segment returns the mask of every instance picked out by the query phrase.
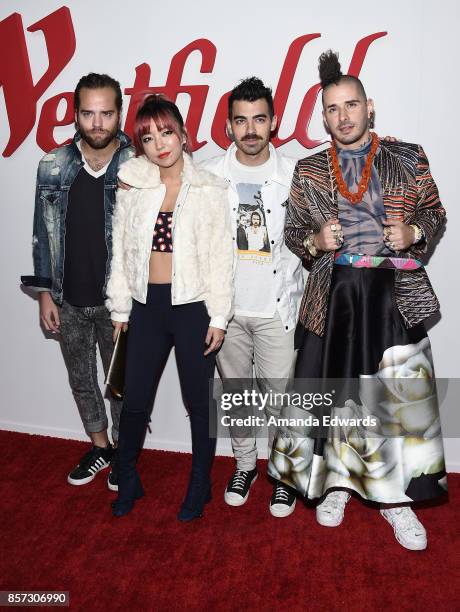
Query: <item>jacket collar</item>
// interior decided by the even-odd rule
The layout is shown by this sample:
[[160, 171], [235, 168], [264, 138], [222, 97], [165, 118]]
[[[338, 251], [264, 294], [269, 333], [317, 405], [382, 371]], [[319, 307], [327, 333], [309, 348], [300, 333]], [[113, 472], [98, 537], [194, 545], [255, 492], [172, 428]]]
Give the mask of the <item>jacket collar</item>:
[[[274, 169], [272, 175], [269, 180], [279, 183], [289, 188], [292, 180], [292, 169], [288, 168], [283, 156], [270, 142], [269, 145], [270, 156], [274, 161]], [[236, 155], [237, 147], [233, 142], [228, 149], [224, 156], [224, 176], [227, 181], [231, 182], [231, 164], [232, 158]]]
[[[143, 155], [138, 157], [133, 157], [120, 166], [118, 176], [121, 181], [135, 188], [157, 188], [161, 183], [161, 179], [159, 169], [157, 165], [148, 160], [146, 156]], [[182, 173], [182, 180], [183, 184], [193, 186], [216, 186], [225, 187], [225, 181], [213, 174], [196, 166], [189, 155], [184, 154], [184, 165]]]

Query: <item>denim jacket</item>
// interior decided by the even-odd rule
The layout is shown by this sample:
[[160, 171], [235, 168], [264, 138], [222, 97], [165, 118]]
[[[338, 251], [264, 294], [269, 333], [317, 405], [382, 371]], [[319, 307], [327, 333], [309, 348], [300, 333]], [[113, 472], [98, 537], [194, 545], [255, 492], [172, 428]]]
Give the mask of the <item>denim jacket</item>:
[[[65, 227], [69, 191], [80, 169], [84, 164], [80, 150], [76, 144], [80, 137], [78, 131], [71, 143], [55, 149], [43, 157], [38, 166], [32, 243], [33, 251], [34, 276], [22, 276], [21, 280], [24, 285], [40, 291], [50, 291], [53, 299], [58, 305], [62, 304], [63, 294]], [[124, 162], [134, 155], [129, 137], [119, 130], [117, 137], [120, 142], [120, 147], [114, 154], [105, 174], [104, 184], [105, 234], [107, 253], [107, 259], [105, 280], [103, 292], [105, 298], [106, 288], [112, 254], [112, 216], [115, 204], [118, 168]]]

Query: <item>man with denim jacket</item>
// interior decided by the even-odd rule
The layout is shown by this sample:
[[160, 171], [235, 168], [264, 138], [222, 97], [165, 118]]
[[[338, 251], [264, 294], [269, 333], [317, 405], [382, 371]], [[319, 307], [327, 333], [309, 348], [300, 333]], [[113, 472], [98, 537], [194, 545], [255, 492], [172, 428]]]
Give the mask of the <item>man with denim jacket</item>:
[[[294, 355], [294, 331], [303, 290], [302, 261], [289, 251], [284, 242], [285, 206], [289, 194], [295, 161], [280, 154], [270, 143], [270, 137], [276, 128], [277, 120], [274, 111], [271, 89], [266, 87], [260, 79], [252, 77], [241, 82], [229, 95], [227, 130], [234, 141], [225, 155], [209, 160], [204, 167], [227, 180], [235, 251], [235, 315], [229, 324], [225, 342], [217, 357], [218, 368], [225, 385], [235, 384], [227, 379], [238, 379], [245, 389], [251, 383], [254, 369], [258, 387], [263, 392], [284, 392], [293, 369]], [[233, 507], [246, 503], [251, 486], [257, 477], [256, 461], [257, 457], [255, 433], [251, 428], [231, 427], [230, 432], [236, 464], [236, 470], [229, 482], [225, 492], [225, 501]], [[287, 517], [294, 510], [296, 498], [293, 491], [278, 481], [274, 486], [269, 508], [272, 516]], [[268, 401], [264, 407], [267, 418], [279, 416], [280, 406]], [[273, 440], [275, 427], [269, 425], [269, 452]], [[242, 410], [237, 416], [246, 416]]]
[[[104, 370], [108, 368], [113, 347], [110, 315], [104, 305], [106, 284], [110, 269], [112, 242], [112, 221], [119, 165], [133, 155], [129, 138], [119, 129], [122, 104], [122, 95], [119, 83], [107, 75], [91, 73], [79, 79], [74, 95], [76, 133], [71, 143], [55, 149], [43, 157], [38, 166], [33, 233], [34, 276], [22, 276], [22, 284], [37, 289], [42, 326], [51, 333], [60, 333], [71, 387], [86, 431], [92, 442], [92, 447], [68, 476], [68, 482], [76, 486], [90, 483], [99, 471], [110, 466], [108, 488], [117, 491], [116, 452], [109, 441], [107, 433], [108, 422], [104, 400], [97, 381], [96, 360], [96, 343], [100, 349]], [[116, 447], [122, 401], [111, 398], [112, 438]]]

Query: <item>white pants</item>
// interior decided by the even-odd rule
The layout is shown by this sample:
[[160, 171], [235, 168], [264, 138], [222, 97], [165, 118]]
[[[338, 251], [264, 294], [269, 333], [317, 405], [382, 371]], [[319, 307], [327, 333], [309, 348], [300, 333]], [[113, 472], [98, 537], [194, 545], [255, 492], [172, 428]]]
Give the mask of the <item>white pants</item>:
[[[277, 311], [273, 318], [264, 318], [236, 316], [232, 319], [228, 327], [225, 341], [217, 357], [217, 366], [222, 379], [247, 379], [252, 380], [254, 371], [259, 391], [267, 393], [271, 390], [284, 394], [288, 380], [292, 378], [295, 364], [294, 339], [294, 330], [286, 331]], [[248, 471], [255, 468], [257, 456], [256, 439], [252, 428], [230, 427], [232, 446], [238, 469]], [[267, 402], [265, 409], [265, 415], [267, 419], [271, 416], [279, 417], [281, 404]], [[276, 426], [269, 427], [268, 450], [270, 455], [272, 443], [275, 435]]]

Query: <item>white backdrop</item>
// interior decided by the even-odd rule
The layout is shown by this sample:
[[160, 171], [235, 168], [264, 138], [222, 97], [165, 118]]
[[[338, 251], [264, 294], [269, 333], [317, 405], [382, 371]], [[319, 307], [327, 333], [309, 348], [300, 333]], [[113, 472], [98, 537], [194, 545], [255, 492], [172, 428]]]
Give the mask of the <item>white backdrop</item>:
[[[347, 69], [358, 40], [378, 32], [388, 32], [370, 45], [360, 74], [369, 96], [375, 100], [377, 116], [376, 129], [380, 135], [388, 134], [424, 145], [448, 215], [448, 226], [427, 268], [442, 306], [442, 317], [430, 331], [438, 377], [460, 377], [457, 353], [459, 330], [458, 304], [460, 299], [455, 263], [458, 246], [459, 209], [457, 205], [458, 153], [458, 120], [457, 105], [460, 95], [457, 64], [460, 53], [458, 41], [459, 11], [457, 0], [389, 0], [380, 6], [360, 0], [351, 4], [333, 0], [326, 3], [288, 0], [281, 2], [250, 3], [242, 0], [220, 3], [208, 0], [157, 4], [142, 0], [132, 3], [109, 0], [68, 2], [76, 39], [75, 54], [37, 102], [37, 119], [25, 141], [10, 156], [0, 158], [2, 187], [1, 208], [2, 316], [0, 321], [1, 347], [1, 403], [0, 428], [85, 440], [78, 414], [69, 387], [58, 341], [46, 339], [38, 324], [38, 304], [20, 289], [19, 275], [32, 273], [31, 238], [36, 166], [43, 153], [35, 142], [38, 120], [44, 103], [59, 93], [73, 90], [80, 76], [91, 71], [106, 72], [120, 80], [123, 89], [133, 85], [136, 67], [146, 62], [151, 68], [150, 85], [164, 86], [172, 57], [191, 42], [204, 37], [218, 48], [212, 73], [200, 73], [201, 55], [194, 51], [186, 62], [181, 83], [210, 86], [198, 135], [199, 140], [208, 142], [194, 156], [199, 160], [223, 152], [211, 139], [211, 125], [219, 99], [242, 78], [255, 74], [276, 89], [287, 51], [295, 39], [306, 34], [321, 33], [304, 47], [296, 70], [279, 134], [282, 139], [292, 135], [304, 94], [317, 83], [317, 59], [321, 52], [329, 48], [339, 51], [343, 67]], [[171, 357], [160, 385], [152, 419], [152, 434], [147, 436], [146, 447], [190, 451], [189, 428], [181, 400], [175, 364]], [[17, 12], [22, 19], [33, 80], [36, 84], [49, 65], [43, 32], [26, 29], [62, 7], [61, 2], [41, 0], [34, 2], [3, 0], [0, 7], [0, 22]], [[0, 151], [4, 151], [10, 136], [4, 89], [0, 87]], [[448, 470], [460, 471], [460, 441], [446, 438]], [[310, 138], [325, 138], [317, 102], [309, 131]], [[299, 158], [311, 153], [294, 140], [281, 147], [284, 153]], [[60, 143], [73, 134], [73, 126], [55, 128], [54, 137]], [[1, 53], [0, 80], [4, 83], [9, 53]], [[179, 94], [178, 103], [185, 115], [191, 100], [187, 94]], [[229, 442], [221, 439], [217, 452], [229, 454]], [[125, 95], [126, 113], [130, 97]]]

